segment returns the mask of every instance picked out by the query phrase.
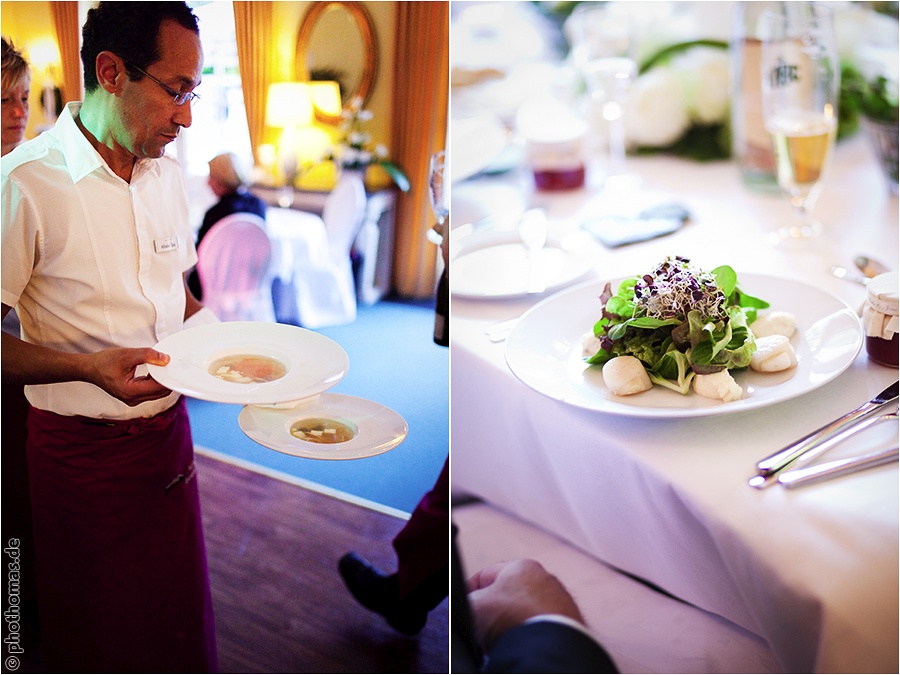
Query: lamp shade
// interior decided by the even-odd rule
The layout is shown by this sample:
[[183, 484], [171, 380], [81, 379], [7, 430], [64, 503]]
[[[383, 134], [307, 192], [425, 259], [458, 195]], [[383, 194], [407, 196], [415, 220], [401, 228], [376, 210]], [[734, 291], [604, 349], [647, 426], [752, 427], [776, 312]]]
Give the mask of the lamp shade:
[[311, 97], [313, 102], [314, 108], [322, 113], [332, 116], [337, 116], [341, 114], [342, 108], [339, 83], [332, 81], [312, 81], [307, 84], [311, 90]]
[[282, 128], [309, 125], [313, 119], [313, 106], [311, 94], [307, 84], [296, 82], [284, 82], [271, 84], [268, 89], [266, 115], [266, 125]]

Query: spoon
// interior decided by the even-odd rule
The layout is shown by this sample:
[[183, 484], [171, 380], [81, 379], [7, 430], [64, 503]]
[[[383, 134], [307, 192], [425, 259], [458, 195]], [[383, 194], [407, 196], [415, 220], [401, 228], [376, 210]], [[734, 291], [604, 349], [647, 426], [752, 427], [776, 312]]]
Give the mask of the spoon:
[[867, 277], [872, 278], [889, 271], [887, 267], [882, 263], [866, 256], [861, 255], [856, 257], [854, 262], [859, 270]]
[[862, 285], [866, 285], [868, 281], [868, 278], [854, 273], [842, 266], [835, 265], [830, 268], [833, 275], [841, 279], [854, 282]]

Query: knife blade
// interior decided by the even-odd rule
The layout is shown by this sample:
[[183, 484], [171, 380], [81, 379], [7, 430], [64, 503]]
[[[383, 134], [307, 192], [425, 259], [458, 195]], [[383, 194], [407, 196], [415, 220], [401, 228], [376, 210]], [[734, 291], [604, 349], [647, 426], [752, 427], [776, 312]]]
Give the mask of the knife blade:
[[761, 488], [769, 484], [771, 478], [823, 442], [835, 436], [869, 415], [898, 399], [898, 392], [900, 392], [900, 380], [888, 387], [874, 398], [830, 423], [805, 436], [775, 453], [757, 462], [757, 475], [750, 479], [749, 486]]
[[898, 446], [893, 448], [856, 457], [828, 462], [808, 467], [786, 471], [778, 475], [778, 482], [786, 488], [793, 488], [828, 479], [849, 474], [898, 460]]

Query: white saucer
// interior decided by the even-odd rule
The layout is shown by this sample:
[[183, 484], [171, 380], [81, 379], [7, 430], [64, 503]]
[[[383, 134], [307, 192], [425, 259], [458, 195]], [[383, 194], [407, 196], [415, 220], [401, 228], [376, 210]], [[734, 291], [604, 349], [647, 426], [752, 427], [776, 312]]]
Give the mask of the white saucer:
[[463, 240], [451, 263], [451, 293], [455, 296], [476, 299], [506, 299], [552, 292], [571, 284], [585, 276], [593, 268], [587, 259], [561, 247], [555, 242], [551, 241], [532, 258], [516, 232], [488, 232], [480, 235], [471, 235]]

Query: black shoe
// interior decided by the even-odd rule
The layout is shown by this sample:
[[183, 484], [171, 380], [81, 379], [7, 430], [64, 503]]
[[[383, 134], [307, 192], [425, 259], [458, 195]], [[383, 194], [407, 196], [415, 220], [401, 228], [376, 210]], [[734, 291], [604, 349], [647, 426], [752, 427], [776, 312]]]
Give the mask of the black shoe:
[[428, 610], [410, 602], [400, 600], [397, 574], [387, 575], [372, 565], [355, 553], [351, 552], [342, 557], [339, 563], [339, 571], [347, 587], [358, 602], [368, 609], [383, 616], [394, 629], [407, 635], [417, 635], [426, 624]]

